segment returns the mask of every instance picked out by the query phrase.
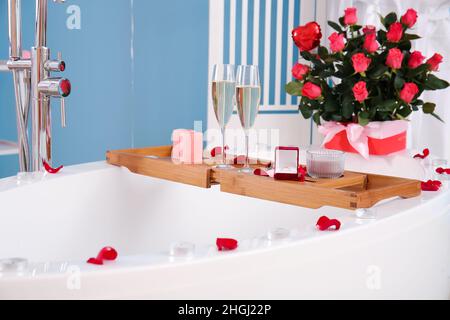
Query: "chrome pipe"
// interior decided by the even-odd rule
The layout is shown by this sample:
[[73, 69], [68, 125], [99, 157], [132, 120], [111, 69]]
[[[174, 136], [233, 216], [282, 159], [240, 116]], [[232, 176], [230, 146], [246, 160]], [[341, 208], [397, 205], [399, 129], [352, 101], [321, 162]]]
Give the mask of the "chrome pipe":
[[22, 55], [22, 43], [21, 20], [21, 0], [8, 0], [9, 29], [10, 53], [9, 51], [10, 58], [14, 60], [16, 59], [20, 59]]
[[17, 124], [18, 136], [19, 166], [20, 172], [29, 172], [29, 153], [28, 134], [27, 129], [28, 121], [28, 114], [29, 106], [26, 104], [30, 101], [25, 97], [26, 93], [24, 92], [26, 84], [23, 76], [24, 71], [19, 71], [15, 70], [13, 73], [14, 89], [16, 104], [16, 120]]
[[8, 62], [10, 61], [4, 60], [0, 60], [0, 72], [9, 72], [10, 70], [8, 66]]
[[49, 99], [45, 94], [40, 92], [39, 88], [40, 82], [50, 77], [50, 73], [44, 67], [45, 63], [49, 60], [50, 52], [48, 48], [44, 47], [33, 48], [31, 52], [32, 71], [31, 69], [31, 98], [32, 120], [32, 165], [33, 171], [40, 171], [43, 166], [42, 159], [50, 163], [52, 158], [51, 151], [51, 122], [50, 103]]
[[[8, 0], [9, 28], [9, 47], [10, 59], [7, 63], [8, 69], [12, 70], [16, 105], [16, 119], [18, 135], [19, 163], [20, 171], [25, 172], [29, 171], [29, 150], [27, 126], [28, 126], [30, 82], [27, 69], [31, 69], [31, 65], [27, 64], [21, 65], [22, 49], [21, 13], [21, 0]], [[10, 65], [18, 68], [9, 69]]]
[[27, 60], [10, 60], [6, 62], [6, 66], [8, 69], [8, 71], [19, 70], [31, 70], [31, 60], [25, 59]]
[[36, 18], [35, 41], [35, 47], [37, 48], [42, 47], [46, 47], [47, 43], [47, 21], [48, 7], [47, 9], [48, 1], [46, 0], [36, 0]]

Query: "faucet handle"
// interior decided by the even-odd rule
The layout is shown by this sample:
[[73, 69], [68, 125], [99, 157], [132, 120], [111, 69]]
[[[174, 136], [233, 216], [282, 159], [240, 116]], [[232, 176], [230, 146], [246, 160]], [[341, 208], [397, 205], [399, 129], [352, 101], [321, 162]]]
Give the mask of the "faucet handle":
[[49, 60], [45, 62], [44, 67], [47, 71], [52, 72], [64, 72], [66, 68], [66, 64], [65, 61], [62, 60], [62, 53], [60, 52], [58, 52], [57, 56], [57, 60]]
[[60, 99], [60, 106], [61, 120], [61, 124], [62, 128], [66, 128], [66, 114], [65, 103], [65, 99], [66, 98], [62, 97]]
[[38, 84], [38, 88], [39, 92], [49, 96], [64, 98], [70, 95], [71, 91], [71, 84], [69, 80], [64, 78], [49, 78], [47, 79], [42, 81]]

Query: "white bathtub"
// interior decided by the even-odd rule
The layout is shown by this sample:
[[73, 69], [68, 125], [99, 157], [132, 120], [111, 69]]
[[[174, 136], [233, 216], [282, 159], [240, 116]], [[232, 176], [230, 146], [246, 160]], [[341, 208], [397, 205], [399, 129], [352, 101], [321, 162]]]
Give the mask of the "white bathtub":
[[[375, 221], [358, 221], [352, 211], [332, 208], [313, 210], [221, 193], [218, 188], [207, 190], [132, 174], [127, 171], [101, 162], [66, 168], [61, 174], [30, 185], [16, 186], [15, 178], [0, 179], [0, 258], [23, 257], [29, 260], [28, 268], [22, 272], [11, 271], [0, 274], [0, 299], [30, 298], [50, 299], [148, 298], [153, 299], [252, 299], [349, 298], [365, 299], [430, 298], [445, 299], [449, 298], [449, 218], [450, 192], [446, 189], [438, 193], [427, 193], [415, 199], [389, 201], [375, 207], [379, 218]], [[85, 261], [107, 245], [114, 246], [119, 252], [119, 260], [100, 266], [88, 265]], [[177, 241], [186, 241], [196, 244], [195, 256], [190, 259], [172, 259], [168, 253], [170, 245]], [[339, 232], [318, 232], [313, 225], [321, 215], [340, 219], [344, 225]], [[239, 240], [240, 248], [233, 252], [217, 252], [214, 248], [216, 237], [231, 237]], [[278, 227], [291, 229], [291, 239], [270, 243], [264, 239], [267, 231]]]

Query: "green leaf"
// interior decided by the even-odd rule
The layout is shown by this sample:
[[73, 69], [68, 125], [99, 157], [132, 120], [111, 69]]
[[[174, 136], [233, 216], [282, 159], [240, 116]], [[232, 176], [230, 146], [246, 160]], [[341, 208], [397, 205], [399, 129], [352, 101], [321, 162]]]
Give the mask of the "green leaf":
[[353, 100], [353, 96], [349, 94], [348, 94], [344, 96], [342, 103], [342, 113], [343, 117], [347, 119], [351, 119], [353, 115], [354, 111]]
[[369, 115], [366, 111], [363, 111], [358, 114], [358, 121], [361, 126], [365, 126], [370, 122]]
[[422, 73], [428, 72], [429, 67], [428, 66], [427, 64], [423, 64], [419, 66], [418, 67], [413, 69], [409, 69], [406, 75], [407, 78], [412, 78]]
[[305, 119], [310, 119], [312, 117], [313, 113], [313, 111], [306, 105], [302, 103], [301, 103], [299, 107], [299, 109], [302, 115]]
[[389, 70], [387, 66], [383, 64], [379, 64], [369, 72], [368, 75], [370, 79], [378, 79], [383, 75]]
[[[401, 51], [410, 51], [412, 47], [412, 45], [411, 41], [407, 40], [403, 40], [405, 41], [401, 41], [397, 46]], [[395, 43], [394, 46], [395, 48]]]
[[389, 99], [384, 101], [379, 105], [378, 106], [378, 110], [381, 111], [385, 111], [392, 112], [397, 106], [397, 101], [393, 99]]
[[422, 108], [423, 112], [426, 114], [430, 114], [434, 113], [434, 112], [436, 108], [436, 104], [432, 103], [425, 103]]
[[381, 43], [385, 43], [387, 40], [387, 35], [386, 31], [382, 30], [379, 30], [377, 33], [377, 37], [380, 42]]
[[337, 114], [333, 114], [332, 113], [331, 118], [330, 120], [339, 122], [343, 121], [343, 117], [341, 115]]
[[293, 96], [301, 96], [301, 92], [303, 85], [303, 84], [297, 81], [293, 81], [287, 84], [286, 83], [285, 89], [287, 93]]
[[316, 112], [313, 116], [313, 121], [318, 125], [322, 124], [321, 123], [321, 119], [320, 121], [321, 116], [320, 112]]
[[398, 110], [397, 111], [397, 115], [399, 115], [404, 119], [405, 119], [412, 113], [412, 109], [408, 106], [405, 106], [403, 107]]
[[378, 14], [379, 16], [380, 21], [382, 25], [385, 25], [385, 18], [380, 14]]
[[310, 52], [306, 51], [300, 51], [301, 56], [306, 60], [308, 61], [312, 61], [316, 60], [315, 58]]
[[433, 90], [438, 90], [447, 88], [450, 84], [446, 81], [438, 78], [435, 76], [431, 74], [428, 77], [428, 78], [425, 83], [426, 89]]
[[338, 19], [341, 26], [344, 27], [345, 27], [344, 18], [345, 17], [341, 17]]
[[403, 88], [405, 81], [398, 73], [395, 77], [394, 84], [395, 89], [399, 90]]
[[331, 97], [326, 97], [324, 104], [324, 110], [327, 112], [333, 113], [337, 111], [339, 107], [335, 100]]
[[407, 40], [411, 40], [409, 41], [414, 40], [420, 39], [422, 38], [418, 35], [414, 34], [406, 34], [405, 32], [404, 37]]
[[384, 18], [384, 22], [383, 24], [386, 28], [387, 29], [389, 28], [391, 24], [392, 24], [398, 21], [397, 14], [395, 12], [391, 12]]
[[338, 32], [341, 33], [343, 33], [343, 31], [341, 27], [336, 23], [332, 21], [328, 21], [328, 25]]
[[321, 59], [325, 60], [328, 56], [328, 51], [326, 47], [320, 46], [318, 50], [318, 53]]

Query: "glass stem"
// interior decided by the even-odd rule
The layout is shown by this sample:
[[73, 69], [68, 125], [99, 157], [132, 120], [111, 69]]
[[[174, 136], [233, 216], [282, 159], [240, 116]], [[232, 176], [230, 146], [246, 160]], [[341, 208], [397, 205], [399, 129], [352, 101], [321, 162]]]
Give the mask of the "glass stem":
[[225, 134], [226, 129], [225, 127], [221, 129], [222, 133], [222, 164], [225, 165], [226, 165], [226, 153], [225, 146], [226, 148]]
[[245, 132], [245, 143], [246, 153], [245, 164], [245, 168], [249, 168], [250, 167], [249, 162], [249, 136], [248, 132]]

